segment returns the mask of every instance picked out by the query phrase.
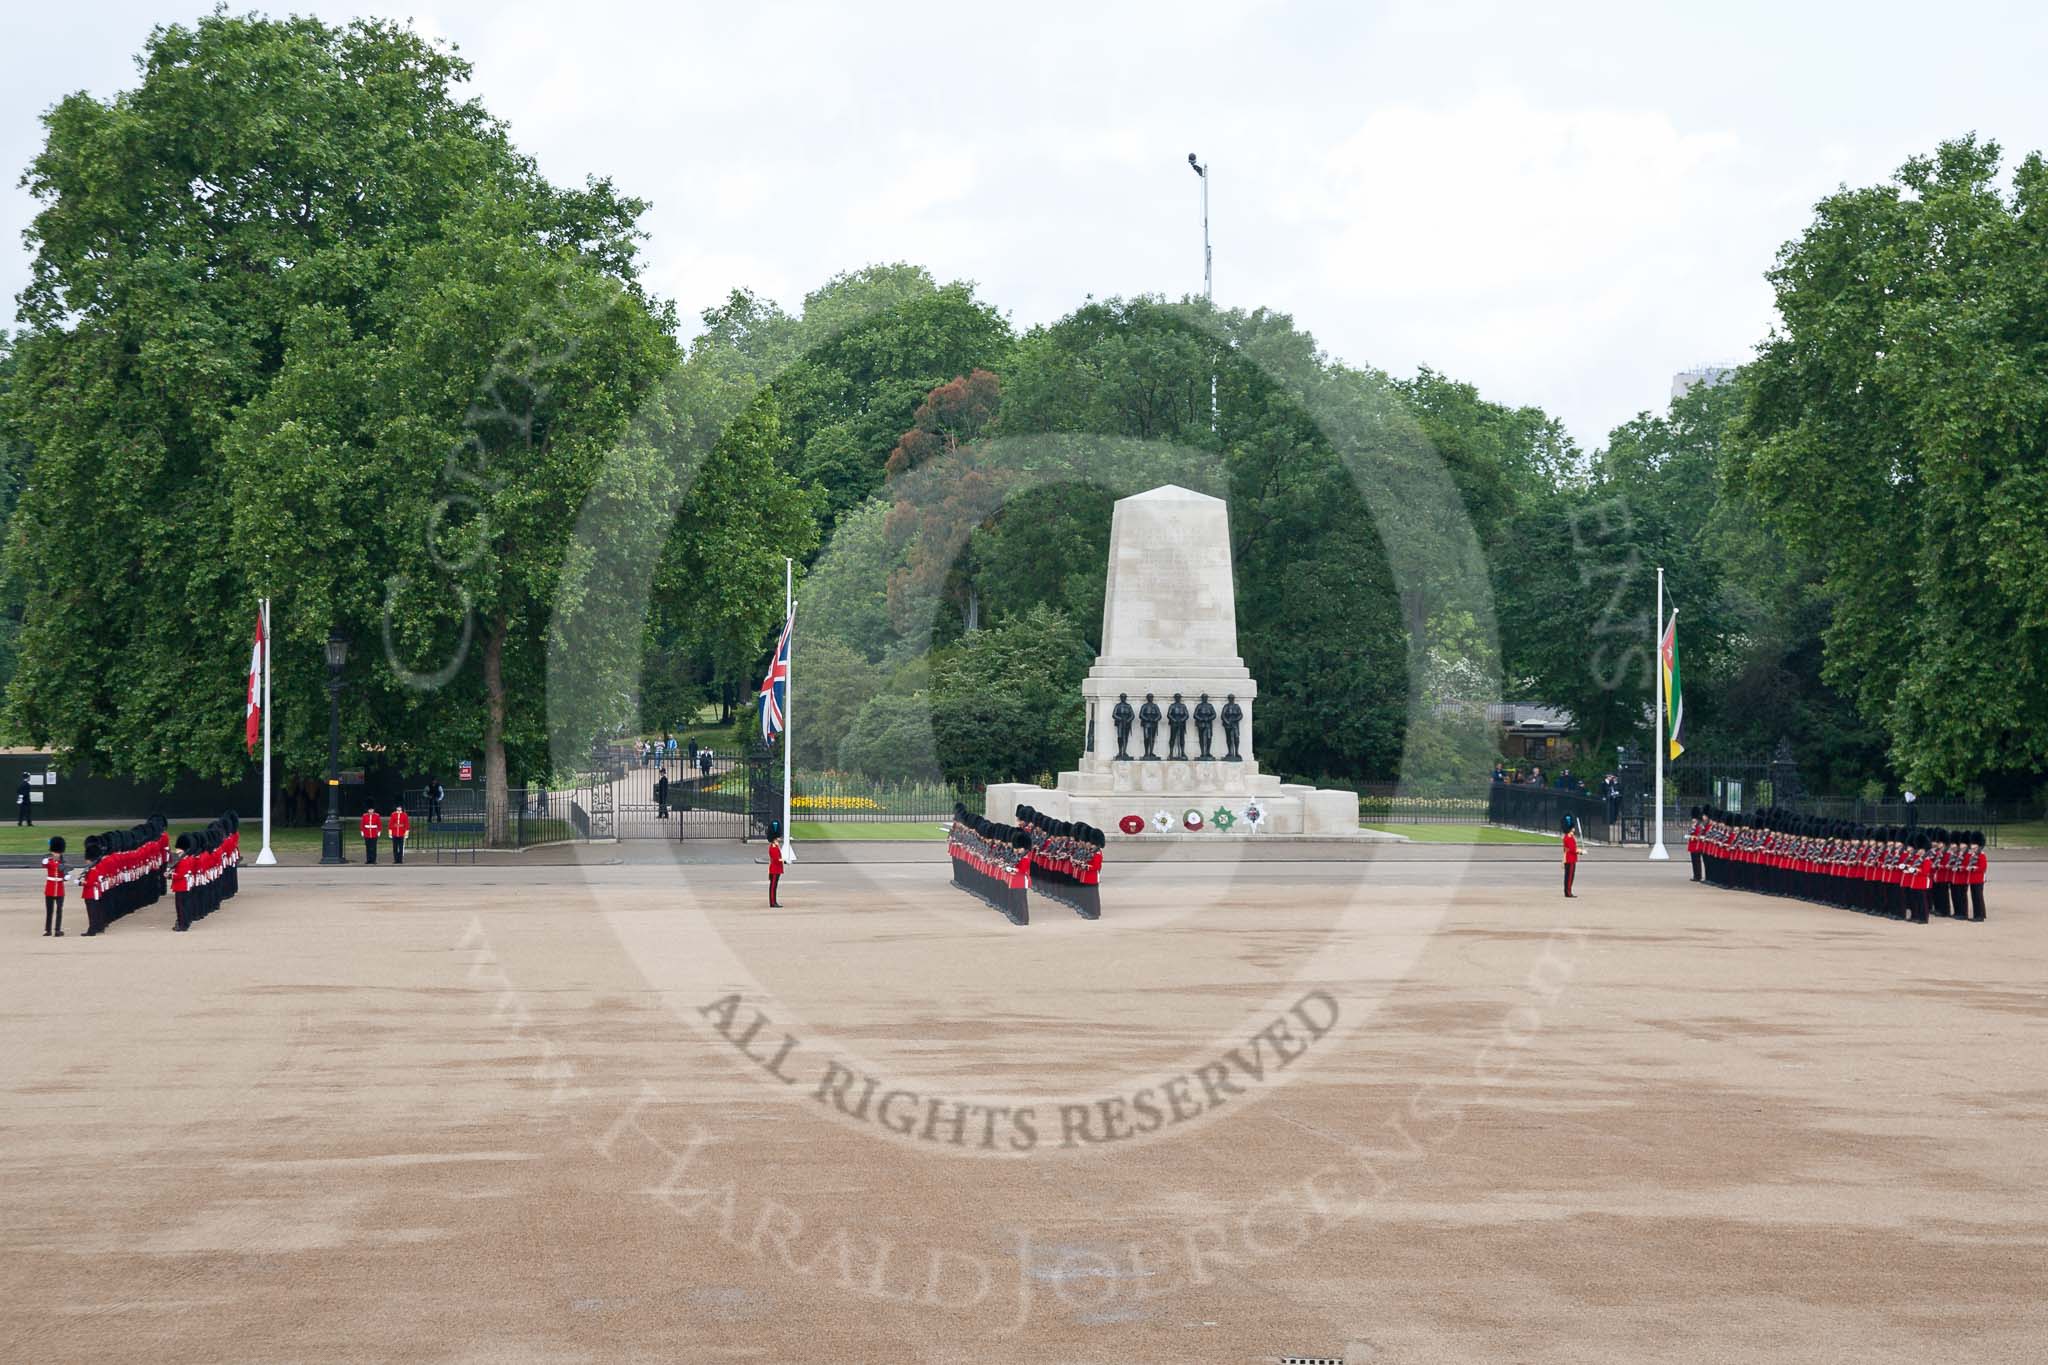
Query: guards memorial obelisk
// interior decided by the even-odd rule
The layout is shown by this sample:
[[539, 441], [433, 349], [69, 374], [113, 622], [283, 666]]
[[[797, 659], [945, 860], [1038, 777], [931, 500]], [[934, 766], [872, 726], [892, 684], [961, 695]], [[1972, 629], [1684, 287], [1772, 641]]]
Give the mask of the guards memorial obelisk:
[[[1263, 812], [1262, 832], [1271, 834], [1358, 835], [1356, 794], [1286, 783], [1258, 771], [1254, 744], [1257, 685], [1237, 651], [1234, 586], [1227, 507], [1222, 500], [1170, 484], [1116, 502], [1111, 529], [1101, 653], [1083, 683], [1085, 745], [1076, 771], [1062, 772], [1052, 791], [1027, 784], [992, 784], [987, 791], [987, 815], [1007, 822], [1021, 803], [1057, 818], [1082, 821], [1114, 833], [1126, 815], [1147, 819], [1164, 808], [1177, 823], [1186, 808], [1201, 812], [1207, 837], [1250, 835], [1241, 813], [1254, 799]], [[1238, 820], [1225, 831], [1210, 817], [1225, 808]]]

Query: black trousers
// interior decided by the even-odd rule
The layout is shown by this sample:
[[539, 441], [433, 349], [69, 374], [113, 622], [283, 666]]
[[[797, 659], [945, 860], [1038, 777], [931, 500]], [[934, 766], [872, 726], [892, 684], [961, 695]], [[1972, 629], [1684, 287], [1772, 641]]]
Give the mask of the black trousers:
[[391, 840], [393, 863], [398, 864], [403, 864], [405, 838], [398, 836], [392, 836]]
[[30, 804], [22, 801], [18, 806], [17, 826], [33, 826]]
[[190, 921], [188, 914], [192, 892], [187, 891], [174, 892], [174, 906], [177, 925], [182, 926], [188, 925]]
[[1695, 851], [1690, 854], [1692, 869], [1692, 880], [1697, 881], [1703, 881], [1703, 859], [1701, 854]]
[[771, 908], [779, 908], [779, 903], [777, 897], [777, 888], [781, 873], [770, 873], [768, 878], [769, 884], [769, 898], [768, 903]]
[[1564, 864], [1563, 881], [1564, 894], [1570, 897], [1573, 893], [1572, 889], [1576, 866], [1576, 862], [1568, 862]]
[[45, 898], [46, 908], [46, 934], [61, 931], [64, 900], [64, 895], [51, 896], [46, 894]]
[[367, 864], [375, 864], [377, 860], [377, 853], [378, 839], [374, 837], [365, 837], [363, 841], [365, 848], [365, 860]]

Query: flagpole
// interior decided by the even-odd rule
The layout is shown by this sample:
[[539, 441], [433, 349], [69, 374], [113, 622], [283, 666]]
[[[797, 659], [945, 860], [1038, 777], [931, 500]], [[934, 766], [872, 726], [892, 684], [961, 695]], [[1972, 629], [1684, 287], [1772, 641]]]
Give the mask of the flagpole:
[[1655, 754], [1654, 802], [1655, 806], [1655, 836], [1649, 859], [1655, 861], [1668, 861], [1669, 855], [1664, 842], [1664, 763], [1666, 747], [1665, 724], [1664, 666], [1662, 656], [1664, 597], [1663, 568], [1657, 568], [1656, 612], [1653, 627], [1653, 690], [1655, 694], [1656, 722], [1654, 738]]
[[791, 836], [793, 732], [791, 728], [791, 709], [793, 702], [793, 659], [794, 649], [793, 626], [793, 559], [785, 558], [785, 579], [786, 629], [789, 633], [789, 659], [785, 669], [785, 689], [783, 705], [783, 786], [782, 839], [785, 859], [793, 857], [793, 844]]
[[271, 691], [272, 652], [270, 599], [266, 597], [261, 600], [262, 646], [261, 669], [263, 749], [262, 845], [255, 861], [260, 866], [276, 865], [277, 860], [271, 845], [272, 817]]

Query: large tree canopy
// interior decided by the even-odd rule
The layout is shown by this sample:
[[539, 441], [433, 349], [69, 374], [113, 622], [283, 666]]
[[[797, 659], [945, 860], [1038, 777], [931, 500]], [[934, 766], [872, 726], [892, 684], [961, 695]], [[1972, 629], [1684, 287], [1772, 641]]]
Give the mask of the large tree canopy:
[[23, 182], [38, 201], [21, 336], [0, 339], [0, 665], [12, 738], [47, 743], [101, 769], [152, 777], [240, 774], [241, 665], [255, 597], [276, 598], [278, 751], [288, 774], [324, 765], [323, 638], [337, 627], [354, 639], [344, 734], [413, 773], [480, 752], [491, 790], [568, 763], [598, 730], [691, 725], [704, 699], [743, 697], [780, 620], [783, 557], [799, 561], [800, 661], [816, 648], [806, 761], [977, 780], [1055, 770], [1077, 745], [1071, 679], [1095, 647], [1114, 499], [1173, 481], [1229, 500], [1242, 653], [1260, 681], [1258, 755], [1280, 771], [1311, 777], [1460, 779], [1482, 771], [1492, 738], [1476, 720], [1491, 699], [1557, 704], [1596, 753], [1648, 735], [1654, 568], [1663, 564], [1679, 615], [1691, 743], [1754, 753], [1790, 738], [1812, 779], [1839, 789], [1891, 776], [1931, 790], [2031, 786], [2048, 754], [2048, 167], [2029, 156], [2003, 189], [1997, 148], [1967, 138], [1907, 163], [1892, 184], [1831, 194], [1772, 274], [1781, 322], [1748, 367], [1618, 427], [1588, 454], [1541, 408], [1504, 406], [1429, 368], [1405, 380], [1335, 362], [1284, 314], [1146, 297], [1092, 301], [1019, 337], [972, 285], [897, 262], [834, 275], [791, 312], [742, 289], [708, 312], [687, 354], [636, 274], [643, 205], [604, 182], [554, 187], [462, 87], [468, 65], [401, 26], [215, 15], [152, 33], [131, 91], [59, 102]]
[[2011, 194], [2001, 191], [1996, 145], [1965, 138], [1905, 163], [1893, 183], [1830, 195], [1772, 273], [1781, 322], [1750, 368], [1750, 402], [1725, 477], [1760, 505], [1773, 528], [1820, 567], [1828, 609], [1825, 675], [1888, 733], [1893, 765], [1909, 783], [1950, 787], [2039, 771], [2048, 758], [2048, 490], [2048, 167], [2036, 153], [2015, 168]]
[[[237, 739], [243, 638], [260, 592], [276, 598], [279, 748], [286, 771], [316, 771], [325, 755], [319, 641], [337, 627], [356, 641], [344, 729], [415, 772], [481, 749], [488, 787], [548, 768], [548, 650], [579, 614], [605, 609], [579, 590], [592, 550], [571, 545], [576, 512], [601, 486], [626, 521], [651, 509], [680, 513], [645, 565], [657, 607], [694, 602], [690, 631], [736, 653], [762, 613], [728, 606], [773, 601], [766, 578], [816, 539], [806, 501], [776, 467], [781, 448], [772, 400], [751, 401], [748, 380], [680, 376], [670, 310], [645, 296], [634, 273], [640, 204], [599, 181], [574, 191], [548, 185], [479, 105], [454, 97], [467, 65], [396, 25], [217, 16], [152, 34], [138, 87], [104, 103], [78, 94], [57, 105], [27, 183], [41, 202], [11, 425], [36, 456], [11, 533], [10, 564], [28, 594], [23, 664], [9, 692], [14, 728], [105, 767], [165, 779], [185, 769], [228, 776], [247, 763]], [[643, 642], [637, 618], [627, 629], [573, 631], [630, 671]], [[581, 677], [607, 677], [606, 661], [581, 658]], [[597, 725], [604, 707], [555, 707]]]

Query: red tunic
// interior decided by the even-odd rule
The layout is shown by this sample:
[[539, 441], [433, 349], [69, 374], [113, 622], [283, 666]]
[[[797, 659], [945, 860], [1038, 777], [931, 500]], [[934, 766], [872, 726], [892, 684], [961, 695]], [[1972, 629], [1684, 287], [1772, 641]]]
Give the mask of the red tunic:
[[362, 837], [366, 839], [375, 839], [379, 837], [381, 830], [380, 820], [376, 811], [372, 809], [366, 811], [362, 817], [359, 828]]
[[64, 887], [61, 855], [50, 852], [42, 862], [45, 873], [45, 895], [51, 897], [63, 897]]

